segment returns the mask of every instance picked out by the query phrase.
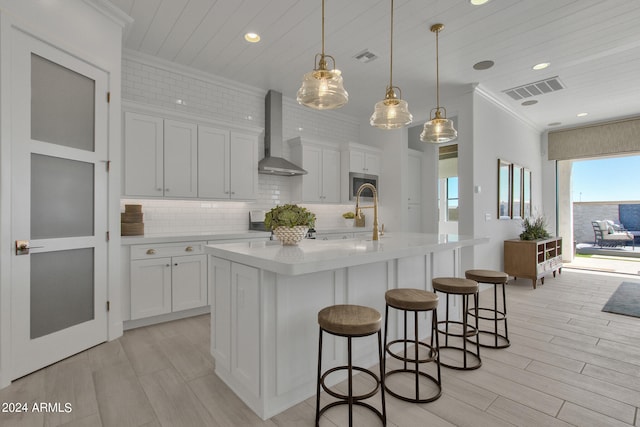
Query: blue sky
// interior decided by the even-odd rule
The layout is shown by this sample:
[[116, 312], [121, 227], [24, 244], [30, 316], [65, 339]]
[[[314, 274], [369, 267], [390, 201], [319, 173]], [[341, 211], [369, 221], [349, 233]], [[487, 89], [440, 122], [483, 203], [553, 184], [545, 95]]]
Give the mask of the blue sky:
[[575, 161], [573, 165], [572, 177], [573, 195], [573, 201], [635, 201], [640, 200], [640, 187], [637, 176], [640, 171], [640, 156], [628, 156], [593, 160]]

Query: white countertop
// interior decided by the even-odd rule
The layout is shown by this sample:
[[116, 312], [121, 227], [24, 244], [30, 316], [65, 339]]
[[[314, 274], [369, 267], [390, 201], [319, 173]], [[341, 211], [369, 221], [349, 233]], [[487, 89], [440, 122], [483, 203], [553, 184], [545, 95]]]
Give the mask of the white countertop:
[[304, 240], [297, 246], [282, 246], [278, 241], [260, 242], [243, 242], [207, 245], [204, 250], [213, 256], [285, 275], [297, 275], [414, 256], [489, 242], [489, 238], [458, 235], [452, 234], [444, 235], [420, 233], [387, 233], [377, 241], [360, 239], [322, 240]]

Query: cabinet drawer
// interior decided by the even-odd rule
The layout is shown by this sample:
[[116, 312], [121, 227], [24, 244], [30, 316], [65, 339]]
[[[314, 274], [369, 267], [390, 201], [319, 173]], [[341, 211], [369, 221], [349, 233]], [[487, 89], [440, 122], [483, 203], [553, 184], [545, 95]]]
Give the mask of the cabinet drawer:
[[164, 243], [163, 244], [133, 245], [131, 248], [131, 260], [142, 259], [149, 259], [166, 257], [203, 254], [206, 242], [202, 241], [196, 242]]

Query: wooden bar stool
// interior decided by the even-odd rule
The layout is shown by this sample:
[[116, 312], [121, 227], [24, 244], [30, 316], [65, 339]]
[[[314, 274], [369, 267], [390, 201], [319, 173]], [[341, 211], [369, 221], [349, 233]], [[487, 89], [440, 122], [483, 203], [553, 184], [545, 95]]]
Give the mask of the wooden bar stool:
[[[424, 403], [433, 401], [441, 397], [441, 379], [438, 338], [437, 317], [438, 296], [434, 293], [418, 289], [401, 289], [388, 290], [385, 294], [386, 305], [385, 314], [385, 342], [384, 346], [386, 354], [403, 362], [403, 368], [386, 371], [386, 358], [385, 362], [385, 389], [391, 395], [405, 401], [416, 403]], [[411, 397], [404, 396], [391, 390], [387, 381], [390, 376], [402, 373], [410, 373], [414, 375], [415, 389], [415, 395]], [[390, 307], [404, 312], [404, 338], [394, 340], [388, 343], [388, 319]], [[430, 344], [419, 341], [418, 314], [426, 311], [431, 311], [432, 315]], [[422, 376], [436, 385], [436, 391], [428, 396], [420, 397], [420, 380]], [[420, 370], [420, 364], [436, 361], [437, 368], [437, 378], [425, 372]], [[414, 336], [412, 340], [407, 339], [407, 312], [414, 312]], [[394, 353], [390, 348], [395, 344], [403, 344], [403, 352], [399, 355]], [[421, 347], [427, 349], [427, 355], [421, 359], [418, 352]], [[408, 348], [410, 344], [414, 344], [413, 355], [409, 355]], [[407, 364], [414, 364], [411, 370]]]
[[[465, 272], [465, 278], [481, 283], [493, 284], [494, 293], [494, 307], [478, 307], [478, 319], [493, 321], [494, 325], [493, 331], [479, 329], [476, 339], [480, 341], [481, 334], [489, 335], [494, 339], [492, 344], [480, 342], [480, 346], [492, 348], [505, 348], [510, 346], [510, 342], [508, 336], [506, 298], [505, 286], [508, 281], [508, 275], [504, 272], [480, 269], [473, 269]], [[501, 285], [502, 289], [502, 311], [499, 310], [497, 288]], [[498, 325], [500, 321], [504, 322], [504, 335], [499, 333]], [[492, 313], [491, 317], [487, 312]]]
[[[318, 427], [320, 418], [324, 412], [333, 407], [340, 405], [348, 405], [349, 426], [353, 426], [353, 405], [365, 407], [374, 412], [386, 427], [386, 414], [384, 380], [384, 369], [381, 330], [381, 316], [379, 312], [372, 308], [356, 305], [335, 305], [324, 308], [318, 313], [319, 333], [319, 345], [316, 408], [316, 418], [315, 423]], [[378, 351], [380, 370], [379, 376], [367, 369], [352, 365], [352, 338], [372, 335], [377, 333], [378, 339]], [[347, 338], [348, 347], [347, 358], [347, 365], [331, 368], [322, 374], [322, 340], [324, 332]], [[353, 396], [353, 371], [357, 371], [368, 375], [375, 381], [376, 385], [369, 393]], [[332, 372], [347, 370], [348, 394], [337, 393], [325, 385], [325, 380]], [[367, 403], [361, 401], [375, 395], [379, 389], [381, 394], [382, 412]], [[320, 397], [321, 387], [326, 393], [340, 400], [329, 403], [320, 409]]]
[[[434, 291], [440, 292], [446, 294], [446, 320], [438, 322], [438, 325], [444, 324], [445, 329], [443, 330], [438, 327], [438, 332], [445, 335], [445, 345], [440, 347], [441, 352], [445, 349], [449, 349], [462, 352], [462, 361], [459, 365], [441, 361], [441, 365], [449, 368], [461, 370], [471, 370], [479, 368], [482, 364], [480, 356], [480, 347], [477, 339], [475, 345], [476, 349], [475, 353], [471, 350], [467, 348], [467, 339], [477, 335], [478, 331], [478, 319], [477, 315], [478, 299], [478, 282], [469, 279], [453, 277], [442, 277], [432, 279], [432, 284]], [[462, 311], [462, 321], [456, 321], [450, 320], [449, 311], [449, 295], [461, 295], [463, 304]], [[467, 315], [469, 308], [469, 297], [473, 295], [475, 311], [475, 327], [468, 324]], [[449, 343], [449, 337], [457, 337], [462, 338], [462, 342], [461, 347]], [[456, 325], [461, 326], [462, 331], [458, 333], [450, 330], [450, 325]], [[469, 358], [474, 359], [469, 362]]]

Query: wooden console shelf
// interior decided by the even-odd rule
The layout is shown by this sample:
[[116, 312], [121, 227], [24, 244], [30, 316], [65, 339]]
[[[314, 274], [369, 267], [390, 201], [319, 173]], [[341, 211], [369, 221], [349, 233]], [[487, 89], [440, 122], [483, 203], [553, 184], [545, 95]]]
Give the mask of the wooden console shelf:
[[514, 239], [504, 241], [504, 264], [505, 272], [515, 278], [519, 277], [530, 278], [535, 289], [539, 278], [544, 285], [544, 276], [551, 272], [555, 278], [556, 270], [561, 274], [562, 264], [562, 237], [549, 238], [551, 239], [525, 240]]

